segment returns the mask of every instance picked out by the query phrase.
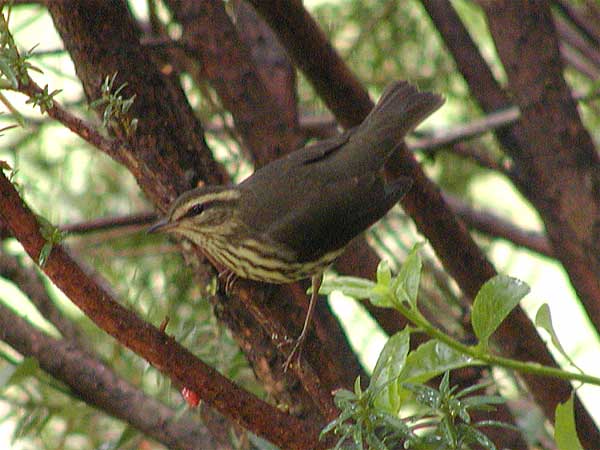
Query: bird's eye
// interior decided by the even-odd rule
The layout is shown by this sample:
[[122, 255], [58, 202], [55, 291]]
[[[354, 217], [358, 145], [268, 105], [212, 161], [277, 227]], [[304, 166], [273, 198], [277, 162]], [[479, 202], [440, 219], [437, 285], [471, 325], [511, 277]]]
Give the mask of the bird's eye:
[[196, 216], [200, 214], [204, 211], [204, 205], [202, 204], [196, 204], [190, 208], [184, 215], [183, 217], [186, 218], [190, 218]]

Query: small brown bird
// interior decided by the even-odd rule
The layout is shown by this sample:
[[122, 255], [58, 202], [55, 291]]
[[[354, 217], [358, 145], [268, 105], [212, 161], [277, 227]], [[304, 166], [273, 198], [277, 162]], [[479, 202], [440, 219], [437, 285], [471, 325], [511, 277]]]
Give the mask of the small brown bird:
[[407, 82], [396, 82], [387, 87], [376, 106], [359, 126], [340, 135], [296, 151], [263, 167], [238, 185], [202, 187], [185, 192], [173, 202], [167, 215], [151, 227], [149, 231], [164, 231], [180, 234], [202, 248], [208, 258], [227, 269], [226, 292], [236, 277], [276, 284], [284, 284], [312, 277], [312, 294], [303, 329], [286, 361], [286, 369], [299, 351], [307, 334], [324, 271], [352, 239], [382, 217], [408, 191], [412, 183], [411, 178], [401, 177], [389, 183], [385, 181], [383, 174], [384, 163], [407, 133], [443, 104], [443, 98], [433, 93], [421, 92]]

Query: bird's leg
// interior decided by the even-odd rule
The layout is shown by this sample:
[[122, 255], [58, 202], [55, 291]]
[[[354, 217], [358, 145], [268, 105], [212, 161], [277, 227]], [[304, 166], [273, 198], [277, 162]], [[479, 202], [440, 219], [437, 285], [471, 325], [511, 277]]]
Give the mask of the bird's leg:
[[309, 328], [318, 298], [318, 294], [323, 278], [323, 273], [321, 272], [318, 274], [313, 276], [311, 280], [312, 292], [307, 313], [302, 330], [285, 362], [283, 366], [284, 372], [286, 372], [293, 361], [295, 359], [299, 358], [301, 353], [303, 344], [307, 336]]

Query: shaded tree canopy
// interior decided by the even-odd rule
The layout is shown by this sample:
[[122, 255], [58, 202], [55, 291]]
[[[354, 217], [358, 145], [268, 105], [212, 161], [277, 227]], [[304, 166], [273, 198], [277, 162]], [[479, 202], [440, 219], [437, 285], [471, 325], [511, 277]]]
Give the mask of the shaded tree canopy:
[[[447, 104], [404, 142], [386, 164], [386, 177], [410, 176], [414, 187], [383, 221], [352, 242], [330, 272], [392, 284], [382, 258], [397, 272], [404, 261], [420, 274], [419, 309], [423, 319], [463, 346], [482, 340], [479, 317], [471, 321], [472, 304], [484, 283], [503, 271], [524, 279], [536, 271], [548, 286], [563, 278], [567, 288], [552, 295], [561, 305], [553, 322], [597, 351], [600, 322], [600, 166], [597, 145], [600, 116], [596, 98], [600, 69], [600, 9], [594, 1], [440, 0], [343, 2], [170, 0], [156, 1], [13, 1], [2, 9], [0, 62], [2, 114], [0, 198], [0, 274], [3, 280], [0, 302], [0, 378], [3, 382], [0, 411], [23, 444], [46, 448], [95, 448], [108, 443], [116, 448], [331, 448], [337, 441], [333, 433], [318, 435], [345, 407], [333, 393], [367, 389], [377, 354], [357, 341], [378, 336], [408, 343], [409, 317], [366, 301], [321, 299], [300, 361], [284, 373], [288, 337], [299, 335], [306, 311], [308, 281], [279, 287], [239, 279], [230, 293], [203, 252], [188, 242], [147, 235], [144, 231], [183, 192], [198, 186], [239, 182], [253, 170], [301, 147], [360, 124], [388, 83], [400, 79], [444, 96]], [[509, 430], [484, 426], [481, 431], [499, 448], [556, 448], [544, 426], [554, 423], [556, 408], [573, 396], [577, 431], [583, 448], [597, 448], [600, 435], [587, 404], [593, 403], [593, 390], [573, 393], [569, 378], [496, 368], [492, 365], [449, 364], [451, 384], [461, 389], [487, 381], [486, 393], [504, 396], [494, 411], [469, 411], [473, 422], [489, 420], [519, 425]], [[556, 368], [556, 342], [548, 344], [534, 324], [535, 308], [515, 307], [491, 337], [490, 354]], [[410, 387], [412, 394], [435, 388], [442, 397], [448, 380], [442, 367], [427, 378], [430, 388]], [[410, 349], [431, 345], [422, 329], [410, 334]], [[364, 433], [376, 439], [383, 431], [367, 424]], [[409, 249], [424, 240], [420, 261]], [[493, 448], [476, 434], [468, 435], [482, 448]], [[382, 406], [373, 400], [366, 409], [368, 416]], [[408, 437], [386, 434], [387, 445]], [[589, 358], [575, 361], [589, 373]], [[557, 429], [566, 430], [559, 408]], [[537, 322], [552, 330], [541, 312]]]

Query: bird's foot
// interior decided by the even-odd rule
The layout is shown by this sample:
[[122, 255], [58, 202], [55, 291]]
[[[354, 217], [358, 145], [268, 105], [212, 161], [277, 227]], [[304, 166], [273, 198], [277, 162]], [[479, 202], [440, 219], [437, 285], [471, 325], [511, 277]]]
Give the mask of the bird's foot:
[[288, 344], [295, 343], [291, 351], [287, 357], [283, 365], [283, 369], [284, 373], [288, 370], [293, 363], [296, 362], [300, 363], [300, 359], [302, 351], [305, 336], [301, 336], [294, 341], [288, 339], [278, 345], [278, 348]]
[[234, 272], [229, 269], [225, 269], [218, 274], [218, 280], [225, 280], [224, 287], [226, 296], [232, 293], [234, 286], [238, 279], [238, 276]]

